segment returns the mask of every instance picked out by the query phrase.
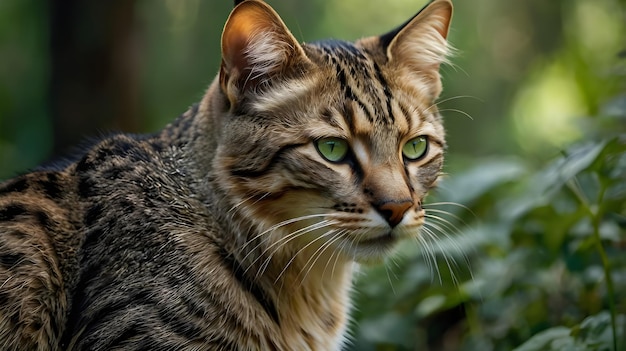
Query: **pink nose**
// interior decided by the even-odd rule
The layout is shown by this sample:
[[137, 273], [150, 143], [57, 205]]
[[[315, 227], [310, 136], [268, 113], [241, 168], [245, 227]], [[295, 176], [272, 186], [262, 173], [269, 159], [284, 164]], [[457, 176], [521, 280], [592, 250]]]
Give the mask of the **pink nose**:
[[376, 207], [378, 211], [387, 221], [392, 228], [401, 222], [403, 218], [405, 213], [412, 207], [412, 201], [406, 200], [402, 201], [388, 201], [377, 205]]

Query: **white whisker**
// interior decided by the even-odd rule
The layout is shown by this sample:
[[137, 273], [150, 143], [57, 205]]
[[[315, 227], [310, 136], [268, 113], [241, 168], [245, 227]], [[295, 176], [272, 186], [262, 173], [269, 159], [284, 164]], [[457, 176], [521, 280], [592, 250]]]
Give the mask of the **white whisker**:
[[[465, 264], [468, 268], [469, 273], [472, 280], [474, 279], [473, 273], [471, 269], [471, 264], [465, 248], [458, 244], [456, 238], [447, 233], [442, 227], [434, 223], [428, 223], [424, 223], [434, 229], [438, 230], [449, 241], [456, 251], [462, 258]], [[460, 230], [450, 223], [454, 228], [457, 233], [460, 233]], [[436, 217], [440, 221], [444, 219]], [[450, 222], [443, 220], [448, 223]]]
[[[316, 238], [303, 247], [297, 251], [285, 265], [279, 274], [274, 281], [275, 285], [279, 281], [282, 276], [287, 270], [297, 256], [299, 254], [309, 246], [315, 242], [325, 237], [333, 234], [338, 231], [334, 229], [331, 229], [322, 235]], [[326, 245], [329, 246], [331, 245], [333, 241], [337, 240], [337, 238], [333, 238], [331, 241], [323, 243], [314, 253], [307, 261], [302, 268], [306, 267], [313, 257], [320, 249]], [[281, 285], [279, 290], [281, 293], [284, 286], [284, 281], [281, 281]], [[332, 257], [328, 261], [322, 274], [324, 276], [326, 268]], [[296, 278], [297, 281], [302, 273], [302, 269]], [[304, 281], [304, 277], [300, 282], [300, 287]]]
[[[467, 225], [467, 223], [459, 216], [455, 214], [448, 211], [433, 208], [430, 208], [426, 209], [426, 216], [430, 216], [431, 215], [430, 212], [432, 212], [449, 216], [461, 222], [465, 225]], [[439, 217], [442, 218], [444, 217]]]
[[[425, 217], [429, 219], [437, 222], [442, 224], [443, 228], [441, 229], [446, 229], [445, 231], [441, 231], [446, 233], [449, 232], [456, 234], [460, 233], [460, 229], [455, 225], [451, 222], [439, 216], [431, 214], [426, 214]], [[429, 225], [431, 224], [428, 220], [427, 222], [426, 220], [425, 225]]]
[[[315, 218], [324, 217], [328, 214], [315, 214], [313, 215], [308, 215], [294, 218], [283, 221], [271, 226], [271, 227], [255, 235], [254, 237], [250, 238], [246, 244], [242, 246], [241, 251], [245, 252], [248, 245], [260, 237], [280, 228], [297, 222]], [[244, 256], [243, 260], [245, 260], [251, 253], [255, 252], [265, 241], [261, 241]]]
[[[438, 240], [435, 240], [434, 243], [439, 248], [439, 252], [440, 252], [449, 270], [452, 279], [454, 284], [457, 286], [459, 285], [459, 281], [452, 267], [458, 268], [458, 265], [454, 257], [449, 257], [444, 249], [441, 245]], [[434, 236], [436, 235], [428, 228], [424, 227], [423, 228], [425, 232], [429, 232]], [[450, 259], [451, 261], [452, 259], [452, 265], [451, 263]]]
[[431, 203], [427, 203], [423, 204], [423, 207], [434, 206], [447, 206], [447, 205], [459, 207], [466, 210], [471, 211], [470, 208], [464, 205], [454, 202], [433, 202]]
[[[328, 241], [323, 244], [312, 256], [305, 264], [304, 266], [309, 265], [309, 267], [306, 274], [302, 281], [302, 283], [314, 265], [315, 265], [317, 260], [322, 256], [324, 252], [338, 241], [342, 239], [342, 235], [344, 235], [348, 230], [340, 230], [333, 233], [334, 237]], [[310, 266], [309, 264], [310, 260], [317, 255], [317, 256]], [[333, 250], [338, 254], [337, 259], [340, 254], [341, 253], [337, 250]]]
[[438, 111], [443, 112], [455, 112], [460, 114], [468, 118], [473, 121], [474, 119], [470, 114], [458, 109], [448, 108], [446, 109], [441, 109]]
[[[389, 273], [390, 269], [388, 266], [389, 265], [384, 265], [385, 270], [387, 277], [389, 283], [392, 291], [395, 297], [396, 295], [397, 297], [397, 293], [394, 287]], [[396, 279], [397, 279], [397, 276], [394, 275]], [[392, 257], [391, 259], [393, 260]]]
[[257, 271], [257, 277], [264, 272], [267, 268], [273, 256], [281, 247], [285, 245], [290, 241], [296, 238], [309, 233], [313, 231], [335, 224], [335, 222], [330, 220], [324, 220], [326, 221], [317, 222], [313, 224], [295, 231], [284, 236], [270, 245], [269, 247], [265, 248], [263, 252], [246, 268], [246, 272], [253, 266], [255, 265], [257, 261], [263, 257], [263, 255], [273, 248], [274, 249], [266, 258]]
[[[437, 239], [431, 231], [422, 228], [422, 232], [426, 236], [417, 236], [420, 242], [426, 253], [425, 257], [425, 261], [429, 267], [432, 275], [436, 271], [439, 282], [441, 286], [443, 284], [441, 274], [437, 262], [436, 258], [436, 254], [431, 244], [433, 242], [437, 240]], [[431, 280], [432, 283], [432, 277]]]

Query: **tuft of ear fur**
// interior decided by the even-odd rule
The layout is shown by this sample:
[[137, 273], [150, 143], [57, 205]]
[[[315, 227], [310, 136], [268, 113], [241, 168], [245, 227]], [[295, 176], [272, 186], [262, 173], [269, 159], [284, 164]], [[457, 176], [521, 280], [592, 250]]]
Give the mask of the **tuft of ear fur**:
[[438, 69], [440, 64], [446, 62], [446, 58], [449, 53], [450, 49], [447, 42], [447, 37], [452, 16], [453, 8], [452, 3], [448, 0], [435, 0], [422, 9], [419, 13], [401, 27], [390, 33], [380, 38], [382, 42], [387, 42], [387, 56], [390, 61], [400, 62], [421, 67], [428, 66]]
[[447, 41], [447, 37], [453, 12], [453, 7], [450, 0], [433, 0], [405, 24], [393, 31], [380, 37], [380, 43], [386, 51], [386, 55], [390, 64], [398, 68], [421, 76], [433, 85], [432, 93], [435, 98], [441, 91], [438, 71], [441, 63], [448, 63], [447, 58], [452, 50]]
[[236, 101], [239, 95], [249, 90], [255, 90], [259, 88], [284, 74], [297, 63], [308, 60], [302, 48], [275, 11], [268, 5], [260, 1], [248, 0], [240, 3], [232, 12], [225, 25], [222, 37], [222, 63], [220, 73], [220, 80], [223, 91], [227, 94], [231, 103]]

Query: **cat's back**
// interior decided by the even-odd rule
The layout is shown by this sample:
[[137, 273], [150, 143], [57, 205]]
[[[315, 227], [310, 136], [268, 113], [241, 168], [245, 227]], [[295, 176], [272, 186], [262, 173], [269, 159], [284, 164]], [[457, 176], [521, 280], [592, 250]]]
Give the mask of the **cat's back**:
[[[138, 253], [157, 256], [155, 246], [159, 245], [159, 250], [168, 250], [172, 247], [158, 242], [155, 228], [172, 217], [169, 212], [176, 211], [176, 199], [166, 194], [172, 178], [167, 169], [177, 168], [167, 166], [162, 156], [163, 143], [155, 139], [118, 135], [103, 139], [74, 162], [62, 168], [51, 167], [25, 174], [0, 184], [0, 349], [36, 349], [47, 350], [67, 347], [76, 328], [91, 327], [85, 322], [107, 319], [95, 315], [111, 309], [111, 304], [121, 300], [119, 281], [129, 281], [128, 287], [141, 282], [140, 276], [150, 265], [142, 265], [149, 257], [137, 257]], [[136, 262], [137, 267], [128, 267], [129, 262]], [[129, 287], [128, 303], [133, 292]], [[164, 210], [168, 202], [174, 206]]]
[[[61, 169], [30, 172], [0, 184], [0, 350], [98, 350], [121, 349], [130, 350], [235, 349], [251, 342], [249, 347], [258, 348], [266, 341], [249, 334], [261, 334], [262, 325], [246, 331], [251, 325], [267, 318], [263, 309], [251, 308], [250, 296], [241, 289], [229, 255], [214, 234], [220, 229], [207, 210], [209, 205], [193, 187], [185, 151], [185, 139], [175, 135], [175, 124], [156, 136], [117, 135], [102, 140], [74, 162]], [[242, 341], [237, 331], [246, 333], [248, 341]]]

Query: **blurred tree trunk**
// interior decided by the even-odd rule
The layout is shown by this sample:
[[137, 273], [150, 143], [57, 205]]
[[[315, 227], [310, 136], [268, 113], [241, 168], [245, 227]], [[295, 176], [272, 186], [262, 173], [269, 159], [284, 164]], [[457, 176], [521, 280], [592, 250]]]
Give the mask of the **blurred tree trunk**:
[[49, 14], [51, 67], [50, 88], [51, 110], [54, 133], [54, 154], [66, 153], [71, 145], [75, 145], [87, 136], [96, 136], [100, 133], [115, 130], [134, 132], [139, 131], [140, 123], [138, 101], [139, 69], [139, 54], [135, 16], [135, 1], [129, 0], [94, 1], [70, 0], [50, 0]]

